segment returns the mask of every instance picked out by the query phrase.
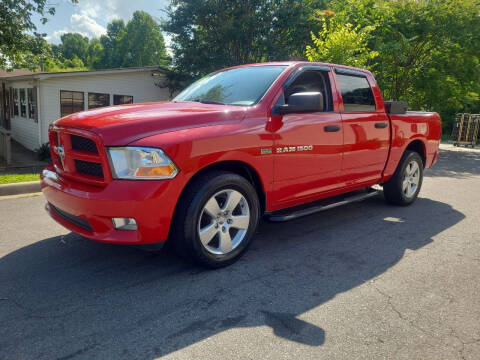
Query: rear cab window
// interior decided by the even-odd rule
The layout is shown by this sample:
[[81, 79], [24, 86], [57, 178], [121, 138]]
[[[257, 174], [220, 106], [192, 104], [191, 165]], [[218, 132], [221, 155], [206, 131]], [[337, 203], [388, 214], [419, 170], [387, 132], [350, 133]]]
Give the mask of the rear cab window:
[[373, 92], [367, 79], [365, 74], [360, 72], [335, 69], [339, 90], [343, 100], [344, 112], [376, 112], [376, 107], [375, 100]]

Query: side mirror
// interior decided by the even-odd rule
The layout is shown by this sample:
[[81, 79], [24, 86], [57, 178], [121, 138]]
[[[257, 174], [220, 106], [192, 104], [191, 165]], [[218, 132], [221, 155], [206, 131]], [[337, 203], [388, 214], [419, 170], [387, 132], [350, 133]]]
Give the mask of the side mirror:
[[323, 112], [323, 96], [321, 92], [302, 92], [300, 93], [295, 93], [289, 96], [288, 104], [274, 106], [272, 110], [272, 114], [281, 115], [293, 113], [316, 112]]

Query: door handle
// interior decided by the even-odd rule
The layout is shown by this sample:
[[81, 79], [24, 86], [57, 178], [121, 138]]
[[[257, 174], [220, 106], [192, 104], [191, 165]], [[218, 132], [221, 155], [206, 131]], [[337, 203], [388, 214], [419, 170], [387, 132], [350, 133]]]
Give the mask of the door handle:
[[340, 126], [334, 125], [326, 125], [328, 126], [324, 126], [325, 133], [326, 132], [336, 132], [340, 130]]
[[378, 122], [376, 123], [375, 124], [375, 128], [381, 129], [382, 128], [386, 128], [388, 125], [388, 123], [384, 122]]

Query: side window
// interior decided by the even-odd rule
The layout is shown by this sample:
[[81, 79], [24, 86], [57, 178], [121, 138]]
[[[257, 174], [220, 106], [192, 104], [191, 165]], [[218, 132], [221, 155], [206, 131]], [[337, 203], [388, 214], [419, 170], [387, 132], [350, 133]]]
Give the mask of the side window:
[[304, 92], [321, 92], [323, 96], [324, 102], [324, 111], [332, 111], [333, 107], [331, 96], [330, 84], [327, 72], [315, 70], [308, 70], [301, 73], [284, 91], [285, 103], [289, 104], [288, 103], [289, 96], [295, 93]]
[[110, 105], [110, 96], [109, 94], [99, 93], [88, 93], [88, 109], [92, 109], [101, 107], [105, 107]]
[[366, 77], [353, 76], [351, 75], [337, 74], [337, 79], [339, 84], [344, 106], [344, 112], [372, 112], [376, 110], [374, 96]]
[[113, 95], [113, 105], [129, 104], [133, 103], [133, 96], [125, 95]]
[[69, 91], [65, 91], [61, 90], [60, 93], [60, 99], [61, 117], [67, 116], [67, 115], [84, 110], [84, 92]]
[[27, 110], [26, 99], [26, 92], [23, 88], [19, 90], [20, 104], [20, 116], [24, 118], [28, 117], [26, 112]]
[[15, 88], [13, 88], [13, 116], [18, 116], [19, 114], [19, 89]]
[[28, 110], [29, 118], [35, 120], [35, 122], [38, 122], [36, 114], [37, 109], [36, 92], [36, 88], [28, 88], [27, 91], [28, 106]]

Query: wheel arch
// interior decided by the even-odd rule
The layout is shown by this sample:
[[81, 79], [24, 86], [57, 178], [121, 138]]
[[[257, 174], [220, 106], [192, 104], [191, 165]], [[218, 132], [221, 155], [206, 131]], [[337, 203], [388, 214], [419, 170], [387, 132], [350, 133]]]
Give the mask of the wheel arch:
[[404, 151], [404, 155], [406, 151], [414, 151], [418, 153], [422, 159], [424, 169], [426, 165], [426, 148], [425, 143], [421, 140], [417, 138], [418, 139], [413, 139], [407, 146]]
[[259, 201], [261, 207], [259, 212], [263, 213], [266, 208], [266, 193], [264, 185], [257, 170], [256, 170], [249, 164], [243, 161], [233, 160], [222, 160], [205, 166], [196, 172], [188, 181], [185, 185], [180, 195], [176, 205], [174, 214], [176, 214], [176, 210], [186, 191], [195, 180], [201, 176], [209, 172], [221, 170], [231, 172], [241, 176], [247, 179], [252, 184], [256, 191]]

